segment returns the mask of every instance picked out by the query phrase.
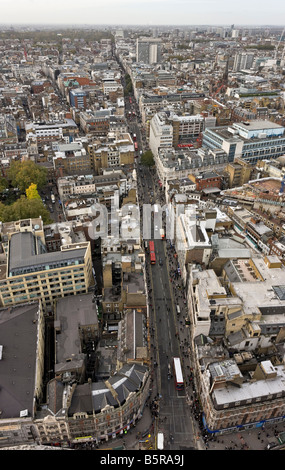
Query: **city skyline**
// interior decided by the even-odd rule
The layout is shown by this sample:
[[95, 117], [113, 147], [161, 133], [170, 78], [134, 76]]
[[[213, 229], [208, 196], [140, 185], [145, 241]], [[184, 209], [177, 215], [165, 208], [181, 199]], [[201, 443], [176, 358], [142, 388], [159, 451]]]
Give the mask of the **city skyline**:
[[64, 0], [60, 3], [52, 0], [47, 3], [42, 0], [16, 0], [12, 3], [7, 0], [2, 0], [1, 16], [3, 24], [71, 24], [94, 25], [106, 24], [113, 25], [146, 25], [150, 26], [161, 25], [226, 25], [234, 23], [240, 25], [265, 25], [280, 26], [280, 19], [285, 13], [285, 4], [278, 0], [269, 3], [264, 0], [253, 0], [249, 2], [244, 0], [229, 5], [226, 0], [189, 0], [179, 0], [174, 3], [168, 0], [140, 0], [136, 1], [130, 0], [84, 0], [79, 3], [72, 0]]
[[[50, 2], [44, 5], [41, 0], [14, 0], [13, 11], [7, 0], [2, 0], [0, 46], [1, 68], [0, 83], [0, 450], [91, 450], [100, 464], [137, 463], [184, 466], [187, 456], [197, 450], [285, 450], [285, 26], [239, 24], [243, 13], [245, 22], [264, 20], [262, 2], [250, 4], [245, 14], [244, 0], [226, 10], [225, 1], [179, 1], [174, 5], [162, 0], [105, 0], [105, 7], [97, 0]], [[113, 451], [126, 451], [139, 457], [113, 457]]]

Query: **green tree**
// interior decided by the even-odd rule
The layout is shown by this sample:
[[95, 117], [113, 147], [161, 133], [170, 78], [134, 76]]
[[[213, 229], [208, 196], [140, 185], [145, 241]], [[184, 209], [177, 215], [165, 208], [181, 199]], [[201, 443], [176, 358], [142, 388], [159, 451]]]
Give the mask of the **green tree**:
[[133, 90], [133, 87], [131, 82], [129, 82], [125, 87], [124, 92], [125, 96], [130, 95], [128, 94], [132, 94]]
[[126, 96], [133, 93], [133, 87], [131, 78], [129, 74], [126, 74], [125, 78], [126, 84], [125, 82], [124, 95]]
[[154, 166], [155, 163], [153, 155], [151, 151], [149, 150], [143, 154], [141, 158], [141, 162], [144, 166], [148, 166], [149, 167]]
[[4, 177], [0, 176], [0, 192], [2, 192], [6, 189], [8, 188], [8, 183]]
[[23, 194], [32, 183], [36, 184], [38, 189], [40, 189], [46, 185], [47, 179], [47, 170], [40, 167], [32, 161], [28, 160], [23, 162], [19, 161], [13, 161], [8, 172], [8, 178], [11, 182], [12, 186], [18, 187]]
[[49, 212], [44, 206], [41, 199], [28, 199], [22, 195], [17, 201], [10, 205], [5, 205], [2, 203], [0, 203], [0, 220], [3, 222], [10, 222], [30, 218], [37, 218], [41, 216], [44, 224], [48, 224], [52, 222]]

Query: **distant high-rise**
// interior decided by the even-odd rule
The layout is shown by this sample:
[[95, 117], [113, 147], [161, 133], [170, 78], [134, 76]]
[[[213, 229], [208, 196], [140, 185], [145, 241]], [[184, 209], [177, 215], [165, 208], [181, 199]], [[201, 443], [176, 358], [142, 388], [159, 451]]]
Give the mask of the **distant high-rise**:
[[116, 29], [115, 35], [117, 39], [122, 38], [122, 39], [126, 37], [126, 32], [122, 29], [118, 29], [117, 31]]
[[217, 28], [216, 29], [216, 34], [220, 36], [221, 38], [225, 38], [226, 36], [226, 29], [223, 27], [219, 27]]
[[238, 38], [239, 36], [239, 30], [235, 29], [234, 28], [231, 32], [232, 39], [233, 38]]
[[158, 29], [157, 28], [153, 28], [152, 32], [152, 36], [155, 38], [159, 37], [158, 36]]
[[157, 63], [161, 61], [161, 40], [157, 38], [142, 37], [137, 39], [136, 50], [136, 62], [142, 62], [148, 64]]

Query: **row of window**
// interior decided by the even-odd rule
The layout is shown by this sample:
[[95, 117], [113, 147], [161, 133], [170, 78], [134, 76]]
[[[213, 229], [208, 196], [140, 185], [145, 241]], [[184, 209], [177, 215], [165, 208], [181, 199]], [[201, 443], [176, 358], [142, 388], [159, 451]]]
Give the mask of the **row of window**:
[[39, 280], [38, 276], [34, 276], [30, 277], [30, 276], [24, 278], [10, 279], [1, 283], [0, 290], [2, 292], [7, 292], [9, 287], [9, 286], [17, 288], [23, 288], [28, 289], [38, 285], [38, 283], [44, 284], [48, 282], [52, 286], [54, 283], [63, 282], [70, 279], [76, 278], [76, 279], [84, 276], [84, 269], [82, 266], [81, 268], [77, 268], [70, 271], [64, 271], [61, 273], [59, 272], [39, 275]]
[[[66, 261], [52, 262], [54, 263], [43, 265], [44, 264], [38, 265], [33, 265], [19, 269], [15, 269], [11, 271], [11, 275], [15, 276], [23, 274], [31, 273], [39, 271], [52, 270], [60, 268], [82, 264], [84, 264], [84, 260], [83, 258], [79, 258], [77, 259], [70, 259]], [[53, 274], [49, 274], [54, 277], [54, 272]]]
[[[62, 296], [62, 294], [69, 292], [69, 293], [74, 292], [74, 288], [67, 287], [62, 289], [57, 289], [52, 292], [50, 292], [44, 291], [43, 293], [40, 292], [33, 293], [21, 295], [14, 295], [13, 297], [9, 295], [9, 297], [4, 299], [3, 302], [4, 305], [8, 305], [12, 303], [24, 302], [30, 299], [35, 299], [40, 297], [43, 301], [47, 301], [47, 299], [55, 299]], [[75, 290], [79, 293], [81, 292], [85, 292], [85, 285], [79, 284], [75, 286]], [[42, 297], [42, 293], [44, 296], [45, 297]]]
[[249, 149], [258, 149], [263, 147], [267, 147], [270, 148], [275, 146], [279, 147], [285, 143], [285, 139], [279, 139], [275, 141], [259, 141], [255, 143], [251, 143], [249, 144], [245, 143], [244, 146], [244, 148]]
[[253, 397], [246, 400], [238, 401], [229, 403], [225, 403], [222, 405], [218, 405], [214, 407], [218, 409], [222, 408], [224, 409], [229, 408], [233, 408], [239, 406], [247, 405], [262, 402], [268, 400], [272, 400], [283, 397], [282, 396], [282, 392], [278, 392], [280, 393], [268, 394], [267, 396], [257, 397]]

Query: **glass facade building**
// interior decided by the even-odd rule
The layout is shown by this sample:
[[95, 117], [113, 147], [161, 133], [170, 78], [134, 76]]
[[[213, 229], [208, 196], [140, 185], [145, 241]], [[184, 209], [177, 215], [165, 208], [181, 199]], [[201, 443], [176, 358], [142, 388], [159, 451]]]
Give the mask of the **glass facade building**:
[[233, 162], [235, 158], [241, 158], [252, 164], [256, 164], [258, 160], [276, 158], [285, 154], [285, 138], [284, 127], [280, 126], [269, 121], [252, 121], [245, 123], [235, 123], [230, 127], [221, 127], [206, 129], [203, 134], [203, 147], [213, 150], [219, 149], [223, 150], [227, 153], [229, 162]]

